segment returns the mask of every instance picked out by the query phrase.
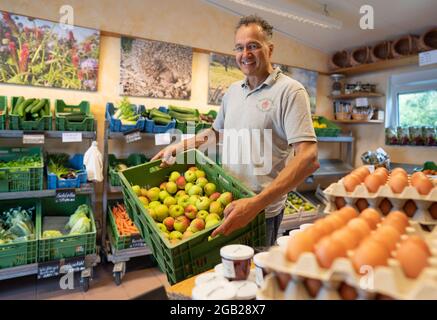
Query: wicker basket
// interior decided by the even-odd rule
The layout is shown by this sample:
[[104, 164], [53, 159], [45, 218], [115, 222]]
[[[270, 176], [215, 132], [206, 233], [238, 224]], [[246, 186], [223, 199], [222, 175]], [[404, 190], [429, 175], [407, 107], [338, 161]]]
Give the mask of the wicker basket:
[[336, 120], [350, 120], [351, 118], [351, 113], [347, 112], [339, 112], [335, 114], [335, 116]]
[[359, 120], [361, 121], [368, 120], [370, 119], [372, 115], [367, 114], [353, 113], [352, 114], [352, 119], [355, 120]]

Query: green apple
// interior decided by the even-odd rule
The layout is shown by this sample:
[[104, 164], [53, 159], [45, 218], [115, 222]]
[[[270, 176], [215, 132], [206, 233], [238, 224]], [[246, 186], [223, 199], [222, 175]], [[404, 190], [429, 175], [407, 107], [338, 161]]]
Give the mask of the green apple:
[[157, 221], [162, 222], [167, 216], [168, 218], [169, 211], [168, 207], [164, 205], [161, 204], [157, 206], [156, 207], [154, 210], [156, 213], [157, 218], [156, 219]]
[[174, 221], [175, 221], [173, 217], [168, 217], [164, 219], [162, 223], [163, 223], [168, 231], [172, 231], [174, 227]]
[[149, 191], [145, 188], [141, 188], [140, 190], [141, 194], [141, 196], [147, 197], [147, 191]]
[[201, 197], [198, 195], [193, 195], [191, 196], [190, 196], [189, 200], [189, 204], [194, 205], [195, 207], [197, 200]]
[[133, 184], [132, 189], [137, 196], [141, 196], [141, 189], [139, 185], [134, 185]]
[[161, 189], [159, 190], [166, 190], [166, 182], [163, 182], [161, 183], [159, 188]]
[[184, 208], [180, 205], [172, 205], [169, 210], [169, 213], [171, 217], [176, 218], [180, 216], [184, 215]]
[[186, 180], [186, 182], [190, 183], [194, 183], [197, 179], [196, 173], [193, 171], [186, 171], [184, 174], [184, 176]]
[[185, 216], [190, 219], [190, 220], [195, 219], [196, 216], [198, 211], [196, 207], [195, 206], [190, 204], [190, 205], [187, 206], [184, 211]]
[[204, 186], [204, 190], [205, 194], [209, 197], [210, 196], [214, 193], [216, 192], [216, 185], [213, 183], [210, 182], [208, 183]]
[[159, 205], [160, 205], [162, 204], [158, 201], [152, 201], [151, 203], [150, 201], [148, 208], [154, 209]]
[[205, 224], [205, 228], [208, 228], [216, 225], [219, 224], [220, 221], [216, 219], [212, 219], [208, 220]]
[[187, 194], [186, 193], [184, 190], [180, 190], [176, 193], [175, 198], [177, 199], [182, 196]]
[[199, 218], [205, 220], [209, 213], [207, 212], [209, 211], [204, 210], [200, 210], [197, 214], [196, 218]]
[[200, 186], [196, 185], [192, 186], [189, 190], [188, 193], [190, 196], [193, 195], [202, 195], [203, 191], [203, 190]]
[[203, 230], [205, 227], [205, 223], [203, 219], [195, 218], [195, 219], [191, 221], [190, 226], [191, 230], [193, 230], [193, 232], [197, 232]]
[[216, 214], [215, 213], [211, 213], [205, 218], [205, 222], [207, 222], [211, 220], [215, 220], [220, 221], [220, 217]]
[[162, 202], [164, 202], [165, 199], [171, 195], [165, 190], [163, 190], [159, 192], [159, 200]]
[[190, 188], [195, 184], [192, 183], [187, 183], [185, 186], [185, 192], [188, 193]]
[[208, 210], [210, 205], [210, 201], [208, 197], [204, 196], [198, 199], [196, 203], [196, 206], [198, 210]]
[[175, 195], [178, 190], [178, 188], [175, 182], [173, 182], [171, 181], [166, 184], [166, 189], [168, 193], [173, 195], [174, 193]]
[[163, 223], [156, 223], [157, 226], [160, 231], [164, 233], [167, 233], [168, 231], [166, 227]]
[[196, 172], [195, 170], [196, 177], [199, 178], [204, 177], [206, 176], [205, 172], [201, 170], [197, 170]]
[[178, 200], [177, 204], [183, 207], [184, 208], [189, 205], [189, 196], [187, 195], [183, 195], [185, 196], [180, 196], [178, 199]]
[[152, 219], [156, 221], [156, 216], [157, 218], [155, 210], [151, 208], [147, 208], [147, 211], [149, 215], [150, 215]]
[[224, 207], [226, 206], [233, 201], [233, 198], [232, 193], [228, 192], [225, 192], [221, 194], [218, 200]]
[[182, 239], [182, 233], [178, 231], [172, 231], [169, 236], [170, 240], [178, 239], [178, 240]]
[[177, 200], [173, 197], [171, 196], [169, 196], [165, 198], [163, 204], [170, 208], [170, 206], [175, 205], [177, 204]]
[[178, 188], [179, 189], [183, 190], [185, 189], [186, 181], [184, 176], [179, 176], [181, 177], [177, 178], [175, 182]]
[[182, 233], [186, 231], [190, 224], [190, 220], [186, 217], [184, 215], [176, 218], [174, 224], [174, 230], [178, 231]]
[[200, 186], [202, 189], [208, 184], [208, 180], [205, 177], [201, 177], [196, 180], [196, 185]]
[[214, 213], [221, 217], [223, 216], [223, 208], [222, 204], [218, 201], [214, 201], [210, 203], [209, 210], [210, 213]]
[[149, 201], [148, 198], [147, 198], [143, 196], [140, 196], [138, 197], [140, 201], [144, 206], [148, 206], [149, 205]]
[[150, 201], [155, 201], [159, 200], [159, 194], [161, 190], [159, 188], [155, 187], [150, 189], [149, 189], [147, 193], [147, 197], [148, 197]]
[[179, 172], [175, 171], [171, 172], [169, 179], [169, 181], [173, 182], [177, 182], [175, 181], [181, 176]]

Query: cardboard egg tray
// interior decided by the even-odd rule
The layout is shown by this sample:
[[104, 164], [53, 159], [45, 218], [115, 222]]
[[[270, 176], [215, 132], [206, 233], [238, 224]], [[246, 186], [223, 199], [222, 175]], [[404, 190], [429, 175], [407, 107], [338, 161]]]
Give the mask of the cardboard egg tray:
[[429, 209], [433, 203], [437, 202], [437, 187], [434, 187], [427, 196], [419, 194], [415, 188], [411, 186], [406, 187], [402, 193], [398, 194], [393, 193], [391, 189], [387, 184], [380, 187], [376, 193], [370, 193], [362, 182], [353, 192], [347, 192], [341, 180], [339, 182], [331, 184], [331, 185], [323, 191], [328, 201], [328, 203], [325, 209], [325, 214], [337, 210], [335, 203], [335, 197], [343, 197], [347, 204], [356, 208], [356, 202], [360, 199], [364, 199], [369, 203], [369, 207], [373, 208], [380, 212], [379, 205], [384, 199], [388, 199], [392, 206], [391, 211], [397, 210], [404, 211], [403, 208], [407, 201], [410, 200], [414, 201], [417, 208], [411, 219], [422, 224], [433, 225], [437, 224], [437, 219], [433, 219], [429, 212]]
[[[350, 259], [353, 251], [348, 251], [348, 258], [337, 258], [329, 269], [320, 267], [315, 254], [308, 252], [301, 254], [297, 262], [293, 263], [287, 260], [283, 249], [276, 247], [271, 248], [264, 262], [267, 268], [274, 272], [288, 274], [292, 276], [284, 292], [278, 292], [279, 288], [275, 287], [272, 280], [266, 281], [260, 292], [260, 298], [273, 297], [278, 300], [282, 293], [283, 299], [294, 299], [307, 298], [303, 292], [303, 286], [302, 282], [305, 277], [322, 281], [322, 288], [317, 295], [316, 299], [338, 299], [338, 288], [343, 281], [357, 290], [359, 299], [371, 299], [377, 294], [382, 294], [395, 299], [404, 300], [429, 299], [437, 299], [437, 240], [436, 231], [423, 237], [431, 250], [432, 255], [427, 262], [431, 265], [422, 270], [421, 274], [415, 279], [411, 279], [405, 276], [399, 262], [393, 258], [389, 258], [387, 266], [381, 266], [361, 274], [357, 274]], [[415, 234], [419, 231], [410, 226], [406, 234]]]

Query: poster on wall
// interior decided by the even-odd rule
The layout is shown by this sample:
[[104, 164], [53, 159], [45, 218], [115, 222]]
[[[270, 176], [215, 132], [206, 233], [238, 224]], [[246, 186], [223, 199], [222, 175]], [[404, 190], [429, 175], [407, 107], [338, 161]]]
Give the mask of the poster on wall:
[[191, 95], [191, 87], [193, 51], [191, 47], [157, 41], [145, 40], [122, 37], [121, 42], [120, 83], [121, 95], [132, 96], [168, 99], [189, 99]]
[[100, 32], [96, 30], [74, 26], [61, 25], [50, 21], [32, 18], [1, 11], [0, 12], [0, 83], [27, 85], [92, 91], [96, 91], [99, 61]]
[[241, 71], [236, 63], [234, 56], [214, 53], [210, 53], [209, 74], [208, 102], [208, 103], [212, 105], [220, 105], [224, 94], [230, 85], [235, 82], [244, 79], [244, 75]]
[[279, 67], [283, 73], [296, 80], [300, 82], [305, 88], [308, 93], [310, 101], [311, 111], [314, 114], [316, 110], [317, 81], [318, 77], [318, 72], [299, 68], [292, 67], [280, 64], [273, 64], [273, 68]]

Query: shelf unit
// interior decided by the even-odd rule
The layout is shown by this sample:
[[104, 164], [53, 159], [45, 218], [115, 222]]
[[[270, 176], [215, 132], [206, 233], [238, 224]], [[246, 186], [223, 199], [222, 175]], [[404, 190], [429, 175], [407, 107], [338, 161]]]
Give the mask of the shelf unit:
[[328, 97], [334, 100], [349, 100], [359, 98], [377, 98], [384, 97], [385, 95], [381, 93], [365, 92], [357, 92], [355, 93], [347, 94], [333, 95], [329, 95]]
[[380, 124], [384, 123], [384, 120], [329, 120], [335, 123], [350, 124]]

